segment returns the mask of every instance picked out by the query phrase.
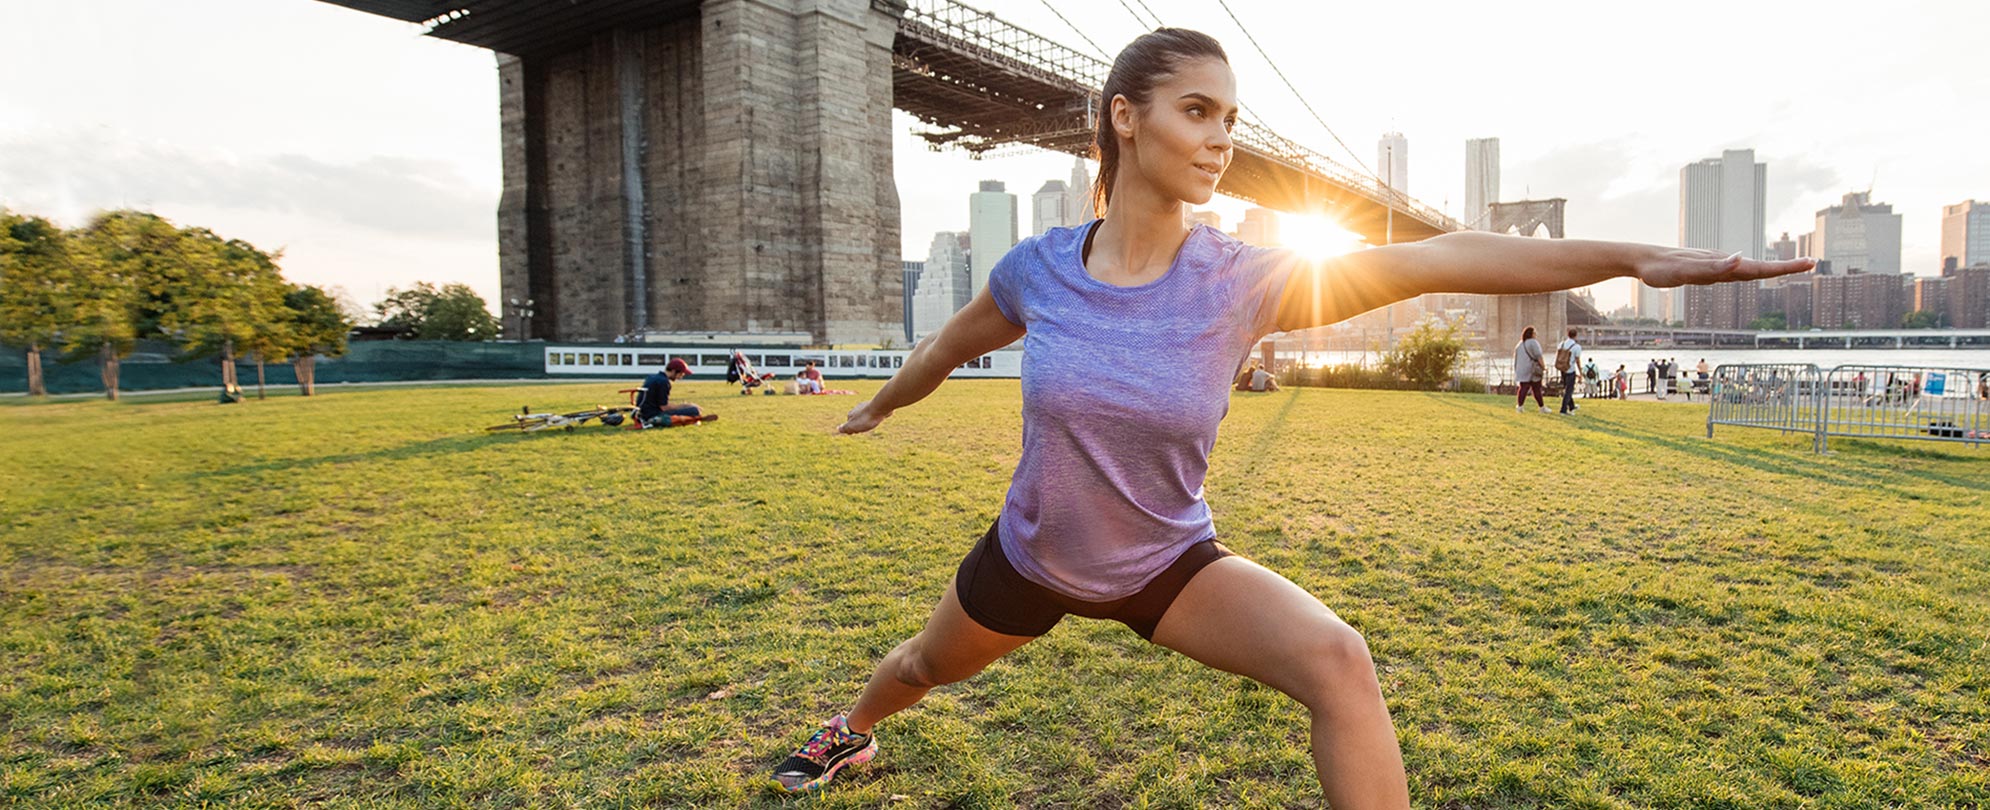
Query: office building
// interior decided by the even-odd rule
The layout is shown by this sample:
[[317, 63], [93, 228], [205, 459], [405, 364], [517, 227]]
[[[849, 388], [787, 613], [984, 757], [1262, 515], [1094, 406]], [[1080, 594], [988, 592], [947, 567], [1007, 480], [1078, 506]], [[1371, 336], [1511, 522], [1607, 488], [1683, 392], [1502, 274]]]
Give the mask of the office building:
[[970, 259], [969, 263], [971, 283], [968, 292], [970, 296], [985, 287], [988, 273], [1018, 240], [1018, 213], [1016, 196], [1006, 191], [1002, 181], [981, 181], [978, 191], [970, 195], [969, 208]]
[[1871, 274], [1901, 274], [1901, 215], [1894, 213], [1890, 204], [1871, 204], [1869, 192], [1852, 192], [1844, 195], [1841, 204], [1817, 211], [1816, 226], [1811, 239], [1812, 256], [1831, 262], [1831, 275], [1845, 275], [1856, 271]]

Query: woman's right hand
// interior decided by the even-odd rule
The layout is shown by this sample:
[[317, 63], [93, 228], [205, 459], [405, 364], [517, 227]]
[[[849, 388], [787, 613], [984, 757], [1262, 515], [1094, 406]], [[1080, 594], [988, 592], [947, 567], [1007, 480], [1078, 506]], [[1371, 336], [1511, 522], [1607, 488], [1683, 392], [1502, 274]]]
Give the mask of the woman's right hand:
[[891, 415], [890, 411], [876, 409], [873, 405], [874, 401], [867, 401], [850, 410], [846, 417], [846, 421], [837, 429], [840, 434], [855, 434], [870, 431]]

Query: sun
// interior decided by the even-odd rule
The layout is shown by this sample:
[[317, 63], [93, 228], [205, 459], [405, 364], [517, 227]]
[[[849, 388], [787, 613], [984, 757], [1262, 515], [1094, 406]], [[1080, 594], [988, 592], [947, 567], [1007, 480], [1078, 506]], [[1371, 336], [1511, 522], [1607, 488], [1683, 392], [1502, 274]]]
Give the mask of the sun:
[[1359, 250], [1366, 246], [1361, 237], [1342, 228], [1338, 222], [1321, 215], [1289, 215], [1281, 217], [1280, 228], [1281, 241], [1283, 245], [1304, 257], [1314, 259], [1330, 258]]

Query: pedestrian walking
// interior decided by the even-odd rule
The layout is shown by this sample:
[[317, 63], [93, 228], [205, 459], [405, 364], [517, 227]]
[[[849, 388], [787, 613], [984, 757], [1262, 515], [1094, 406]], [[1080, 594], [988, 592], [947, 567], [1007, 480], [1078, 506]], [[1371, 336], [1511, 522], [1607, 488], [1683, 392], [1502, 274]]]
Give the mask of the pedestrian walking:
[[1578, 329], [1570, 326], [1566, 331], [1567, 337], [1557, 347], [1556, 361], [1560, 371], [1563, 393], [1559, 414], [1566, 415], [1574, 412], [1579, 409], [1575, 404], [1575, 387], [1581, 366], [1582, 347], [1576, 339]]
[[1530, 325], [1524, 328], [1520, 342], [1516, 346], [1514, 360], [1516, 387], [1516, 412], [1522, 412], [1530, 389], [1541, 413], [1547, 413], [1543, 396], [1543, 384], [1545, 379], [1546, 365], [1543, 350], [1536, 337], [1536, 328]]

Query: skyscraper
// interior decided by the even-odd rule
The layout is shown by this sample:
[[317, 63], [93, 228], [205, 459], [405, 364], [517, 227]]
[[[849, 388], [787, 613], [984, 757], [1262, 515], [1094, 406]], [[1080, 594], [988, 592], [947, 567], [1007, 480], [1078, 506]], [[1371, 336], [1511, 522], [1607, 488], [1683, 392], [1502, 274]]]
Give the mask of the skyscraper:
[[[1830, 263], [1829, 274], [1845, 274], [1856, 270], [1869, 274], [1901, 274], [1901, 250], [1902, 216], [1893, 212], [1890, 204], [1872, 204], [1869, 192], [1852, 192], [1844, 195], [1841, 204], [1817, 211], [1816, 228], [1811, 239], [1812, 255]], [[1828, 325], [1820, 319], [1819, 325]]]
[[1683, 167], [1681, 171], [1680, 246], [1716, 250], [1726, 253], [1741, 253], [1745, 258], [1760, 259], [1764, 256], [1766, 190], [1766, 164], [1755, 162], [1753, 149], [1724, 150], [1722, 157], [1703, 160]]
[[1944, 205], [1943, 210], [1941, 241], [1942, 265], [1946, 274], [1952, 266], [1957, 268], [1980, 264], [1990, 264], [1990, 203], [1980, 203], [1972, 199], [1953, 205]]
[[1379, 179], [1386, 185], [1398, 191], [1406, 191], [1408, 171], [1407, 165], [1408, 153], [1407, 141], [1403, 134], [1397, 131], [1383, 134], [1378, 142], [1376, 171]]
[[1278, 220], [1274, 211], [1260, 207], [1254, 207], [1246, 210], [1243, 218], [1238, 224], [1235, 236], [1238, 240], [1253, 246], [1270, 247], [1278, 246], [1280, 238]]
[[954, 313], [966, 304], [970, 297], [969, 234], [964, 232], [940, 232], [935, 234], [919, 277], [910, 313], [911, 326], [909, 340], [915, 341], [936, 330]]
[[1078, 213], [1074, 206], [1074, 201], [1064, 180], [1048, 180], [1032, 197], [1033, 221], [1032, 235], [1040, 235], [1052, 228], [1065, 227], [1079, 224]]
[[918, 281], [923, 272], [924, 261], [901, 260], [902, 292], [902, 335], [908, 345], [914, 340], [914, 328], [915, 296]]
[[1461, 218], [1468, 227], [1481, 230], [1488, 229], [1490, 205], [1498, 201], [1500, 190], [1500, 164], [1499, 141], [1496, 137], [1466, 140], [1466, 175], [1465, 206]]
[[1798, 257], [1798, 243], [1792, 239], [1789, 233], [1785, 231], [1778, 240], [1771, 243], [1765, 253], [1765, 258], [1771, 260], [1790, 260]]
[[1018, 211], [1016, 196], [1006, 192], [1002, 181], [987, 180], [980, 183], [980, 190], [970, 195], [970, 252], [969, 263], [971, 283], [967, 293], [970, 297], [985, 287], [989, 272], [1018, 240]]
[[1088, 175], [1085, 158], [1075, 158], [1068, 187], [1073, 200], [1073, 211], [1077, 212], [1074, 224], [1083, 224], [1096, 218], [1092, 195], [1092, 182]]
[[[1749, 259], [1763, 259], [1765, 252], [1766, 164], [1756, 162], [1752, 149], [1724, 150], [1721, 157], [1707, 159], [1684, 166], [1681, 171], [1680, 221], [1680, 246], [1741, 254]], [[1732, 313], [1716, 317], [1687, 312], [1687, 297], [1683, 287], [1667, 292], [1669, 320], [1683, 320], [1689, 323], [1734, 320]], [[1723, 303], [1738, 299], [1723, 297]], [[1725, 307], [1731, 313], [1734, 307]]]

